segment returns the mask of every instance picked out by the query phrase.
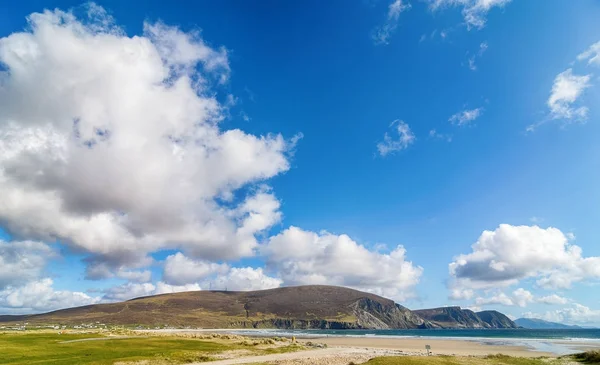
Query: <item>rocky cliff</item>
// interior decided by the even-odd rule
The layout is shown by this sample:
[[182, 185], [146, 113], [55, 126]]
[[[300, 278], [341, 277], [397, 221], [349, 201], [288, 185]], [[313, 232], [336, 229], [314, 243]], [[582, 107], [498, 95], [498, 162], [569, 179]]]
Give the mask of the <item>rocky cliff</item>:
[[438, 328], [517, 328], [518, 326], [506, 316], [499, 312], [495, 311], [490, 311], [474, 312], [468, 309], [463, 309], [457, 306], [451, 307], [444, 307], [428, 309], [415, 310], [413, 313], [430, 322], [431, 326]]

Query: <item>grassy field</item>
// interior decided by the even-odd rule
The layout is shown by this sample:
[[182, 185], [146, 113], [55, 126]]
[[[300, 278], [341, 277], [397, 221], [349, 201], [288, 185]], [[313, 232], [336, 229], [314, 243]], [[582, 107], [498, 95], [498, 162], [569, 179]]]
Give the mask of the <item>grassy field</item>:
[[[121, 365], [132, 364], [139, 361], [148, 360], [154, 365], [180, 364], [215, 360], [225, 352], [238, 351], [239, 355], [250, 356], [295, 351], [303, 348], [282, 340], [266, 339], [250, 339], [237, 336], [211, 335], [206, 338], [195, 338], [168, 336], [105, 337], [98, 333], [82, 334], [60, 334], [53, 332], [33, 331], [29, 332], [0, 332], [0, 364], [17, 364], [92, 365], [117, 364]], [[579, 363], [586, 364], [600, 364], [600, 353], [596, 352], [587, 353], [556, 359], [539, 358], [537, 359], [512, 357], [503, 355], [495, 355], [484, 357], [422, 356], [379, 357], [368, 361], [365, 365], [570, 365]]]
[[105, 364], [113, 364], [117, 362], [131, 362], [143, 360], [152, 360], [152, 364], [177, 364], [212, 360], [216, 354], [231, 350], [241, 350], [258, 355], [298, 350], [298, 347], [285, 344], [276, 347], [246, 342], [198, 339], [175, 337], [145, 337], [98, 340], [86, 340], [86, 339], [103, 337], [98, 334], [67, 334], [47, 333], [10, 333], [0, 333], [0, 364], [52, 364], [59, 365], [92, 364], [96, 365]]

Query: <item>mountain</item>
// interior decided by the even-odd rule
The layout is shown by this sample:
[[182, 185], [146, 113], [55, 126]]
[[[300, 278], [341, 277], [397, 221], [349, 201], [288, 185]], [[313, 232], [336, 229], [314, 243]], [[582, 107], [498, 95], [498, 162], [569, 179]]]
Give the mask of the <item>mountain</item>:
[[456, 305], [452, 307], [444, 307], [428, 309], [415, 310], [413, 312], [425, 320], [430, 322], [432, 326], [440, 328], [518, 328], [516, 324], [502, 313], [495, 311], [488, 311], [474, 312], [468, 309], [462, 309]]
[[[61, 310], [43, 314], [17, 317], [20, 322], [74, 325], [99, 322], [107, 324], [160, 326], [159, 325], [213, 328], [266, 328], [305, 329], [309, 328], [328, 329], [344, 329], [427, 328], [432, 326], [408, 309], [383, 297], [346, 288], [329, 286], [299, 286], [247, 292], [213, 291], [198, 291], [167, 294], [138, 298], [119, 303], [99, 304]], [[9, 316], [3, 320], [14, 322]]]
[[497, 311], [493, 310], [482, 311], [476, 312], [477, 315], [482, 321], [490, 326], [489, 328], [518, 328], [514, 321], [513, 321], [505, 315]]
[[518, 325], [524, 328], [531, 329], [580, 329], [584, 327], [573, 325], [567, 325], [559, 323], [546, 321], [541, 319], [531, 318], [520, 318], [514, 321]]
[[0, 316], [0, 323], [14, 323], [75, 325], [100, 323], [110, 325], [130, 325], [211, 328], [271, 328], [294, 329], [415, 329], [438, 328], [517, 328], [515, 324], [501, 313], [494, 311], [475, 312], [457, 307], [449, 307], [412, 311], [390, 300], [376, 295], [342, 287], [313, 285], [244, 292], [224, 291], [194, 291], [142, 297], [123, 302], [91, 305], [55, 311], [43, 314], [21, 316]]

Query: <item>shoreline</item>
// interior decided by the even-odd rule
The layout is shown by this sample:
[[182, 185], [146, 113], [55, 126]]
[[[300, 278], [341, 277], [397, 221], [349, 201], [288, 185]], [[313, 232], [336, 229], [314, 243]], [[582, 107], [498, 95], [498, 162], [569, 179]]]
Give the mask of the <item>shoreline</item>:
[[501, 353], [506, 355], [524, 357], [556, 356], [600, 349], [600, 339], [590, 339], [584, 340], [568, 339], [505, 338], [473, 337], [411, 336], [347, 335], [315, 333], [295, 333], [291, 331], [272, 329], [161, 329], [157, 330], [144, 330], [144, 332], [171, 333], [223, 333], [253, 337], [295, 337], [300, 343], [315, 342], [321, 343], [334, 348], [396, 350], [412, 353], [426, 355], [425, 345], [430, 345], [433, 353], [437, 355], [482, 356]]
[[318, 341], [332, 347], [353, 348], [386, 349], [387, 350], [400, 350], [406, 353], [422, 355], [427, 355], [426, 345], [431, 346], [431, 354], [436, 355], [469, 356], [482, 356], [501, 353], [506, 355], [524, 357], [556, 356], [556, 354], [549, 352], [544, 352], [534, 351], [525, 346], [501, 345], [493, 345], [470, 341], [439, 339], [427, 339], [405, 338], [394, 339], [362, 338], [329, 337]]

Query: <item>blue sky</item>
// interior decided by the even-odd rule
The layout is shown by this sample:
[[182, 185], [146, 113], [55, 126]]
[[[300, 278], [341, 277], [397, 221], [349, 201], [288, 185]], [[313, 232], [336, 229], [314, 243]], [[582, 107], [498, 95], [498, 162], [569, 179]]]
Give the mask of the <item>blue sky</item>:
[[600, 277], [597, 223], [600, 219], [600, 152], [599, 137], [600, 63], [600, 4], [594, 1], [560, 1], [482, 0], [377, 1], [246, 1], [200, 2], [183, 6], [156, 1], [138, 2], [100, 1], [94, 4], [66, 1], [34, 1], [5, 4], [0, 15], [0, 110], [0, 166], [0, 185], [8, 203], [0, 204], [0, 225], [3, 229], [0, 259], [0, 313], [38, 312], [62, 307], [186, 289], [256, 289], [284, 285], [325, 283], [350, 286], [388, 296], [411, 308], [451, 305], [497, 309], [516, 317], [524, 315], [581, 324], [600, 324], [600, 301], [593, 293]]

